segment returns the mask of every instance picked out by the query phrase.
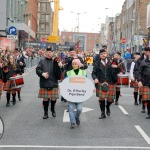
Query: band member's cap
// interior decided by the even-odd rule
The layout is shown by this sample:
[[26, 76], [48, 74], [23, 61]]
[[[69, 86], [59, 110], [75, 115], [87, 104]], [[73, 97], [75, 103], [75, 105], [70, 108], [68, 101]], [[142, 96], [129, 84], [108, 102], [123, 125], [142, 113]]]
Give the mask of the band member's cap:
[[102, 47], [103, 49], [107, 49], [107, 45], [103, 45]]
[[20, 49], [19, 48], [15, 48], [16, 53], [17, 52], [20, 52]]
[[46, 51], [52, 51], [53, 52], [52, 48], [51, 47], [47, 47]]
[[69, 49], [69, 51], [74, 51], [75, 50], [73, 46], [72, 45]]
[[121, 52], [118, 51], [118, 52], [115, 53], [121, 56]]
[[99, 52], [100, 55], [102, 53], [105, 52], [107, 51], [105, 49], [101, 49]]
[[142, 55], [138, 52], [137, 52], [133, 55]]
[[149, 51], [149, 47], [145, 47], [144, 50], [145, 51]]

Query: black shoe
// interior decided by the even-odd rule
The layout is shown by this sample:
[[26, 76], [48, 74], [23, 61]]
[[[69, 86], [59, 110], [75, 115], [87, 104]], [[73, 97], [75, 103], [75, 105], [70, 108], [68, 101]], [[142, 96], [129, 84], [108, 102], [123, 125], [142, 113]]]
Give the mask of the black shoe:
[[52, 116], [55, 117], [56, 117], [56, 113], [54, 109], [52, 112]]
[[79, 127], [80, 123], [80, 119], [76, 119], [76, 123]]
[[147, 117], [146, 115], [146, 119], [150, 119], [150, 115], [149, 113]]
[[64, 100], [65, 104], [67, 101], [65, 98]]
[[19, 99], [19, 101], [23, 100], [20, 98], [22, 97], [17, 98]]
[[106, 118], [106, 116], [103, 112], [99, 118], [100, 119]]
[[118, 105], [119, 104], [118, 101], [115, 101], [115, 105]]
[[43, 119], [48, 119], [48, 114], [46, 112], [43, 117]]
[[138, 105], [138, 103], [136, 102], [134, 102], [134, 105]]
[[8, 103], [7, 102], [6, 107], [9, 107], [10, 105], [10, 103]]
[[71, 124], [70, 128], [73, 129], [75, 128], [75, 123], [71, 123]]
[[110, 108], [107, 108], [106, 112], [107, 116], [110, 116]]

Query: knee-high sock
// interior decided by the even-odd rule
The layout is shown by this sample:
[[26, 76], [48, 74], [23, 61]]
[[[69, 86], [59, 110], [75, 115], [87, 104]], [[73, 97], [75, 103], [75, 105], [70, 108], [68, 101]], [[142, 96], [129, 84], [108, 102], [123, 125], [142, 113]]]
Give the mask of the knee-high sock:
[[51, 100], [51, 111], [54, 111], [55, 109], [56, 100]]
[[11, 102], [10, 101], [10, 93], [6, 93], [7, 103]]
[[137, 102], [138, 94], [138, 92], [134, 92], [134, 98], [135, 102]]
[[47, 113], [48, 113], [48, 111], [49, 101], [43, 101], [44, 112]]
[[120, 100], [119, 99], [120, 93], [120, 91], [116, 91], [116, 101]]
[[105, 113], [105, 100], [99, 100], [100, 109], [102, 113]]
[[146, 101], [149, 103], [147, 105], [148, 115], [150, 115], [150, 100]]
[[106, 108], [109, 108], [112, 102], [107, 101]]

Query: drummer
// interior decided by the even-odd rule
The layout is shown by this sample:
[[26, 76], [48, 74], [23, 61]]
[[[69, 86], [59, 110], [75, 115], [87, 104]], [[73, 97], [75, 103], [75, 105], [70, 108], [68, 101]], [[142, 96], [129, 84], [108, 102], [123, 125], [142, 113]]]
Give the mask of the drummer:
[[12, 92], [13, 101], [13, 105], [17, 104], [16, 103], [16, 90], [12, 89], [11, 88], [11, 81], [9, 80], [11, 76], [12, 77], [17, 74], [20, 74], [21, 72], [21, 71], [18, 65], [16, 64], [15, 59], [13, 55], [9, 55], [8, 57], [8, 61], [3, 68], [3, 73], [4, 77], [3, 75], [4, 86], [3, 90], [6, 91], [7, 91], [6, 94], [7, 104], [6, 102], [6, 107], [9, 107], [10, 105], [10, 95]]
[[[20, 52], [19, 48], [16, 48], [14, 52], [15, 58], [15, 62], [16, 60], [17, 65], [19, 65], [21, 72], [22, 75], [24, 73], [24, 69], [26, 66], [24, 58], [24, 56], [20, 54]], [[19, 101], [21, 101], [21, 88], [18, 88], [17, 91], [17, 93]]]
[[[121, 75], [125, 74], [126, 70], [125, 68], [125, 64], [123, 62], [121, 58], [121, 52], [116, 52], [114, 55], [114, 60], [113, 60], [120, 69], [120, 73], [117, 75]], [[116, 87], [116, 94], [115, 105], [118, 105], [118, 101], [121, 94], [120, 91], [120, 87]]]

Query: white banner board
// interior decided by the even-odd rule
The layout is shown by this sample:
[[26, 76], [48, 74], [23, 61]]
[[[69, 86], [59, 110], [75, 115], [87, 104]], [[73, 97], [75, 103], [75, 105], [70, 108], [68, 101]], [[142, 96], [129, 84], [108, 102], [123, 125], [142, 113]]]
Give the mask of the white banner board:
[[61, 84], [60, 85], [60, 94], [67, 100], [71, 102], [82, 102], [88, 100], [93, 94], [94, 88], [95, 90], [94, 84], [89, 78], [82, 76], [73, 76], [69, 77], [63, 80]]

